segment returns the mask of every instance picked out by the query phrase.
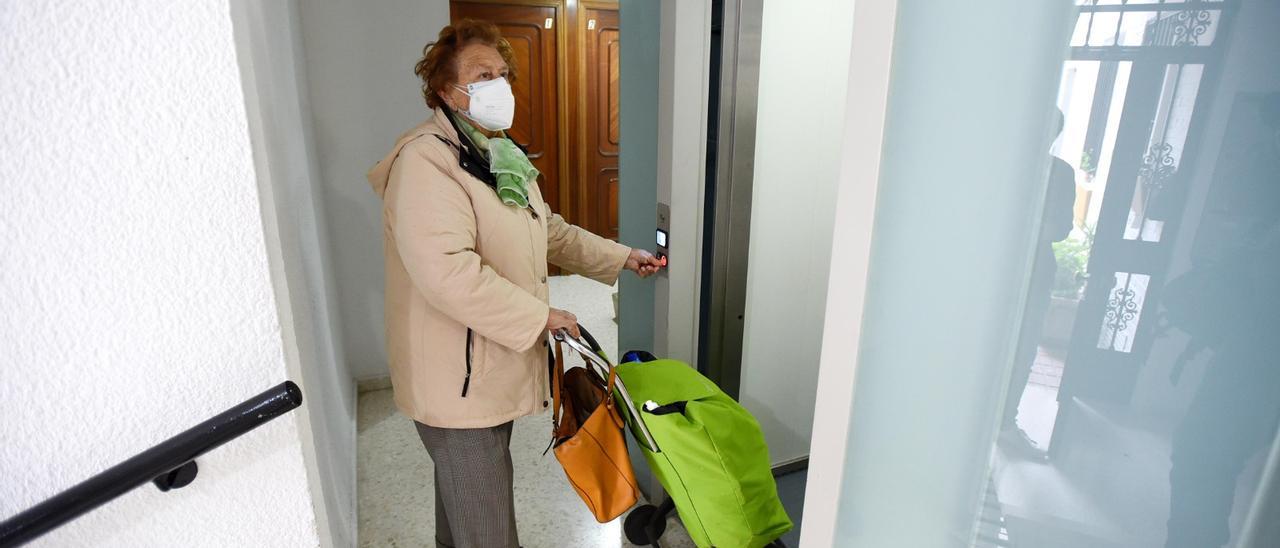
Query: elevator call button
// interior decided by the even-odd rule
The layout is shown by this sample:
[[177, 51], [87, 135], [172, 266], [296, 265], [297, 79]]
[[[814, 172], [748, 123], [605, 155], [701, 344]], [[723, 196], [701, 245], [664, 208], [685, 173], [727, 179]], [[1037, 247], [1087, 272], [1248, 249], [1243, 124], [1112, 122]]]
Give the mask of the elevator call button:
[[669, 205], [662, 203], [657, 204], [656, 218], [657, 224], [655, 232], [656, 255], [662, 267], [659, 271], [659, 275], [665, 276], [667, 271], [669, 250], [670, 210]]

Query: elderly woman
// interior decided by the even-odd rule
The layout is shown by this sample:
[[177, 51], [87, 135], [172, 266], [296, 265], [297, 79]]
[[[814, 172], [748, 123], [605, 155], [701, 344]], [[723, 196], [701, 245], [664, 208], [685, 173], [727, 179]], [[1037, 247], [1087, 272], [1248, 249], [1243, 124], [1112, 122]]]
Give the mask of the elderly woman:
[[563, 329], [577, 335], [576, 317], [548, 306], [547, 262], [606, 284], [613, 284], [624, 267], [646, 277], [661, 267], [647, 251], [632, 249], [567, 223], [544, 202], [536, 180], [539, 174], [522, 151], [505, 133], [514, 116], [512, 50], [494, 25], [469, 19], [443, 29], [415, 66], [427, 105], [435, 110], [431, 119], [401, 137], [367, 177], [382, 200], [386, 281], [385, 319], [391, 376], [397, 407], [412, 419], [435, 466], [436, 540], [439, 547], [518, 547], [513, 500], [513, 474], [509, 443], [514, 419], [544, 411], [549, 406], [546, 332]]

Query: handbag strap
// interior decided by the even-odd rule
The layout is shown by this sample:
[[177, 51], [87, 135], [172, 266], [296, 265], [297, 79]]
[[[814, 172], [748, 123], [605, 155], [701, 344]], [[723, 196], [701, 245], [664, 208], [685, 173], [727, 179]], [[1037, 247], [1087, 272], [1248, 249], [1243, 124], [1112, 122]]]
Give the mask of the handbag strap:
[[616, 368], [610, 363], [610, 375], [607, 384], [607, 388], [605, 396], [606, 408], [617, 427], [621, 429], [625, 427], [625, 422], [616, 406], [613, 395], [617, 377]]
[[[552, 409], [553, 441], [560, 436], [570, 433], [561, 432], [563, 421], [568, 412], [569, 402], [564, 395], [564, 368], [566, 364], [564, 356], [563, 342], [557, 338], [555, 345], [554, 361], [552, 365]], [[618, 376], [616, 369], [608, 360], [604, 360], [609, 372], [604, 397], [604, 403], [609, 414], [616, 425], [621, 429], [626, 425], [616, 406], [613, 396]]]
[[553, 403], [552, 416], [552, 426], [551, 439], [547, 447], [543, 452], [543, 456], [553, 448], [560, 437], [563, 382], [563, 351], [561, 343], [557, 341], [555, 347], [555, 351], [551, 358], [550, 367], [551, 371], [550, 380]]
[[[608, 359], [604, 359], [605, 365], [607, 365], [609, 372], [604, 399], [606, 410], [609, 414], [615, 423], [620, 429], [624, 427], [625, 423], [616, 407], [613, 395], [618, 377], [616, 368]], [[598, 347], [598, 345], [592, 345]]]
[[553, 436], [557, 435], [559, 431], [561, 419], [563, 392], [563, 369], [564, 359], [562, 342], [558, 340], [555, 343], [554, 361], [552, 364], [552, 397], [553, 401], [552, 408], [552, 414]]

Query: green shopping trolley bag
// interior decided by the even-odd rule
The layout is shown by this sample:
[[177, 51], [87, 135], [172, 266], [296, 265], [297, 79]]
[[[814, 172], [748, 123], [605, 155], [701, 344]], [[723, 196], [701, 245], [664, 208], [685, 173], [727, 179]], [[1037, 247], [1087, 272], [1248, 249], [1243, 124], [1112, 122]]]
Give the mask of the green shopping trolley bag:
[[[652, 471], [666, 490], [691, 538], [700, 547], [733, 548], [758, 548], [772, 544], [793, 526], [778, 497], [765, 438], [755, 417], [712, 382], [687, 364], [675, 360], [660, 359], [651, 361], [624, 363], [616, 366], [620, 390], [615, 390], [615, 398]], [[583, 333], [593, 348], [584, 348], [570, 337], [565, 337], [570, 346], [608, 360], [587, 333]]]

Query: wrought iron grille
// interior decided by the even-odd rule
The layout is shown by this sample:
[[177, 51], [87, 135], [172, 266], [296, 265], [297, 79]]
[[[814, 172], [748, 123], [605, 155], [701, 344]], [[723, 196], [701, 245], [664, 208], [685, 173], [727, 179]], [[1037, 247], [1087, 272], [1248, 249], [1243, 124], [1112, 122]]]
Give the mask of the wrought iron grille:
[[1071, 44], [1075, 59], [1100, 58], [1119, 59], [1164, 52], [1186, 59], [1189, 52], [1195, 58], [1195, 50], [1207, 49], [1216, 43], [1225, 14], [1236, 8], [1236, 0], [1077, 0], [1079, 13]]

